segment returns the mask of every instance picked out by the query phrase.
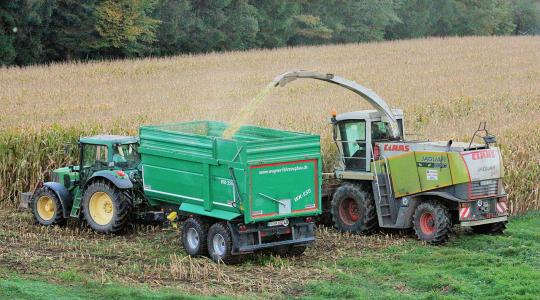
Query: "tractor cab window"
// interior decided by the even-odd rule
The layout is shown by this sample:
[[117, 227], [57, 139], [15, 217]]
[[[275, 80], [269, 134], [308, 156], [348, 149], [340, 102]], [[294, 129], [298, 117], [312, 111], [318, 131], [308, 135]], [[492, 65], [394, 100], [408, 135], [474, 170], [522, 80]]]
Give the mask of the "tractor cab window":
[[103, 168], [108, 166], [108, 150], [106, 146], [100, 145], [85, 144], [83, 147], [83, 167], [93, 167], [99, 169]]
[[140, 156], [138, 152], [138, 144], [125, 144], [123, 145], [114, 145], [113, 161], [116, 165], [125, 168], [135, 168], [139, 164], [140, 160]]
[[366, 171], [366, 159], [367, 155], [366, 146], [366, 123], [362, 120], [353, 120], [351, 121], [346, 121], [339, 124], [340, 137], [343, 153], [343, 159], [347, 170], [355, 170]]

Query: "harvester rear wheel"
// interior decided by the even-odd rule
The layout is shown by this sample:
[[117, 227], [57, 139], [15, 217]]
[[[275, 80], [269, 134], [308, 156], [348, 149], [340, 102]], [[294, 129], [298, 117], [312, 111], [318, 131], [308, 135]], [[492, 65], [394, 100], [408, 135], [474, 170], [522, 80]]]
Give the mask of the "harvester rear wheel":
[[376, 229], [378, 224], [374, 201], [371, 193], [362, 190], [360, 186], [352, 184], [345, 184], [337, 189], [332, 199], [331, 213], [334, 226], [341, 231], [355, 233], [369, 233]]
[[232, 254], [232, 243], [233, 245], [232, 235], [226, 223], [222, 222], [218, 222], [211, 226], [208, 232], [207, 238], [207, 242], [208, 252], [211, 259], [218, 263], [222, 262], [226, 264], [235, 264], [241, 261], [242, 256]]
[[100, 233], [106, 234], [115, 233], [123, 229], [129, 219], [132, 206], [129, 198], [119, 189], [104, 181], [95, 181], [86, 189], [82, 203], [82, 211], [85, 219], [92, 229]]
[[503, 234], [503, 233], [506, 228], [506, 222], [497, 222], [499, 223], [494, 223], [475, 226], [470, 227], [474, 233], [481, 234]]
[[435, 201], [429, 201], [420, 204], [416, 209], [413, 218], [413, 224], [416, 235], [421, 240], [433, 245], [443, 244], [448, 240], [451, 229], [451, 222], [448, 210], [445, 206]]
[[33, 215], [36, 222], [42, 225], [46, 226], [57, 225], [65, 223], [65, 218], [64, 220], [63, 213], [62, 204], [56, 193], [50, 189], [46, 187], [42, 187], [36, 192], [31, 205]]
[[182, 240], [183, 246], [187, 253], [191, 256], [204, 256], [208, 255], [207, 245], [207, 241], [208, 227], [207, 223], [199, 218], [195, 217], [190, 217], [183, 223], [182, 232]]

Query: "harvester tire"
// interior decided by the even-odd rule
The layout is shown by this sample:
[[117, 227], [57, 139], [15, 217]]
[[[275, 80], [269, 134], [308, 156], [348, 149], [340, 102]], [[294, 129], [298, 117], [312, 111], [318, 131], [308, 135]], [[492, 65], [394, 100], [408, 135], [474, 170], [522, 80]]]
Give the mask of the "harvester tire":
[[486, 224], [482, 225], [472, 226], [471, 228], [474, 233], [481, 234], [503, 234], [503, 233], [506, 228], [506, 222], [498, 222], [496, 223]]
[[332, 220], [336, 228], [343, 232], [366, 234], [374, 231], [378, 226], [377, 214], [372, 193], [362, 190], [361, 186], [347, 183], [337, 189], [333, 196], [331, 207]]
[[64, 224], [66, 220], [64, 219], [63, 212], [62, 204], [56, 193], [52, 190], [47, 187], [43, 187], [37, 190], [32, 200], [31, 207], [33, 216], [36, 222], [44, 226], [60, 225]]
[[209, 255], [211, 259], [217, 263], [234, 264], [239, 263], [241, 259], [241, 255], [233, 255], [232, 252], [233, 241], [231, 232], [225, 222], [219, 222], [212, 225], [208, 231], [207, 240], [207, 246]]
[[191, 256], [204, 256], [208, 255], [207, 245], [207, 241], [208, 227], [207, 223], [199, 218], [195, 217], [191, 217], [184, 221], [182, 229], [182, 240], [183, 246], [187, 253]]
[[417, 237], [421, 240], [433, 245], [439, 245], [444, 243], [448, 240], [451, 229], [451, 221], [448, 210], [445, 206], [438, 202], [434, 201], [428, 201], [420, 204], [416, 209], [413, 218], [413, 226]]
[[125, 191], [117, 188], [106, 181], [99, 180], [90, 184], [84, 193], [82, 204], [82, 211], [85, 219], [92, 229], [99, 233], [107, 234], [116, 233], [122, 230], [128, 222], [131, 215], [132, 206], [130, 198], [126, 195]]

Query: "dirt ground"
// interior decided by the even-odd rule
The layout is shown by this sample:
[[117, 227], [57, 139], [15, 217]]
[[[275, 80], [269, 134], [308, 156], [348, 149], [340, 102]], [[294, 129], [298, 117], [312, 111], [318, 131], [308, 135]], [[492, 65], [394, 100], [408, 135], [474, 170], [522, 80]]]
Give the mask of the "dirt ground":
[[100, 235], [93, 232], [82, 222], [71, 221], [63, 227], [43, 227], [35, 224], [30, 212], [12, 209], [0, 211], [0, 264], [17, 273], [44, 276], [51, 281], [90, 280], [103, 283], [114, 282], [139, 285], [144, 284], [154, 287], [167, 287], [178, 288], [186, 292], [207, 295], [231, 295], [257, 297], [277, 297], [285, 295], [291, 296], [300, 292], [306, 283], [322, 280], [332, 280], [338, 259], [348, 256], [361, 256], [364, 250], [401, 244], [406, 240], [407, 236], [392, 236], [384, 234], [365, 236], [342, 234], [325, 227], [319, 227], [317, 231], [317, 240], [302, 256], [293, 258], [282, 258], [267, 252], [249, 256], [244, 263], [235, 266], [219, 265], [206, 258], [192, 258], [185, 255], [180, 242], [181, 233], [179, 229], [165, 229], [159, 226], [133, 225], [123, 234], [115, 236]]

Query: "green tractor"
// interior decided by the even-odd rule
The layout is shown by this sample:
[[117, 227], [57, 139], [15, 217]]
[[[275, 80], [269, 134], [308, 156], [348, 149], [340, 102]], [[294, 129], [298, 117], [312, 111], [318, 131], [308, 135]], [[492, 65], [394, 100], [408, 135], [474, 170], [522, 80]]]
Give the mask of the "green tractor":
[[[403, 110], [390, 108], [384, 100], [372, 91], [354, 82], [334, 75], [305, 71], [292, 71], [274, 78], [275, 86], [282, 86], [296, 79], [305, 78], [320, 80], [341, 86], [359, 95], [377, 110], [356, 111], [333, 115], [330, 120], [334, 140], [339, 152], [339, 164], [333, 173], [324, 174], [328, 180], [323, 189], [323, 220], [331, 220], [336, 228], [344, 232], [359, 233], [369, 233], [379, 227], [401, 229], [413, 228], [418, 238], [431, 244], [441, 244], [447, 240], [454, 224], [472, 228], [476, 233], [502, 233], [508, 218], [507, 199], [502, 180], [504, 172], [500, 150], [495, 146], [496, 138], [489, 134], [482, 123], [469, 143], [455, 142], [406, 141]], [[472, 143], [477, 136], [483, 137], [484, 144]]]
[[134, 199], [138, 199], [134, 195], [134, 185], [139, 182], [138, 178], [140, 163], [140, 156], [138, 152], [138, 141], [137, 137], [107, 135], [80, 138], [79, 145], [80, 157], [79, 164], [60, 168], [53, 171], [52, 181], [44, 183], [33, 193], [33, 197], [27, 193], [26, 195], [35, 220], [42, 225], [54, 225], [64, 223], [69, 217], [78, 218], [82, 215], [93, 230], [102, 233], [114, 233], [122, 229], [130, 217]]

